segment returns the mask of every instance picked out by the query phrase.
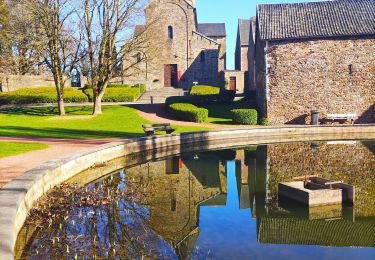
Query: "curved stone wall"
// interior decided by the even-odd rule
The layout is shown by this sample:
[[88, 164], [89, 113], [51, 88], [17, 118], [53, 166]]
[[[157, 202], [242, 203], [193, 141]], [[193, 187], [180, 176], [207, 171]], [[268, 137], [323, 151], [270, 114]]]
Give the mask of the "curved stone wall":
[[315, 126], [243, 129], [187, 133], [150, 137], [138, 138], [122, 142], [116, 142], [48, 162], [26, 173], [4, 186], [0, 191], [0, 254], [3, 259], [13, 259], [15, 242], [19, 231], [23, 225], [29, 211], [37, 200], [53, 187], [64, 182], [85, 170], [115, 159], [120, 157], [139, 158], [146, 160], [154, 159], [190, 151], [199, 150], [199, 151], [257, 144], [334, 140], [356, 139], [360, 140], [367, 139], [375, 139], [375, 125], [347, 125], [343, 126]]

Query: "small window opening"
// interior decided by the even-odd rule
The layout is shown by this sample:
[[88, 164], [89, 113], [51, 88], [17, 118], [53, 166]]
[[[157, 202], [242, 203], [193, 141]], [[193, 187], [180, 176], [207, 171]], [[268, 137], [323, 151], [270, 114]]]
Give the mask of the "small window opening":
[[349, 75], [352, 75], [353, 73], [353, 65], [351, 64], [348, 65], [349, 71]]
[[138, 63], [139, 63], [143, 60], [142, 59], [141, 53], [137, 53], [136, 58]]
[[168, 37], [169, 39], [173, 39], [174, 37], [173, 27], [172, 26], [168, 26]]

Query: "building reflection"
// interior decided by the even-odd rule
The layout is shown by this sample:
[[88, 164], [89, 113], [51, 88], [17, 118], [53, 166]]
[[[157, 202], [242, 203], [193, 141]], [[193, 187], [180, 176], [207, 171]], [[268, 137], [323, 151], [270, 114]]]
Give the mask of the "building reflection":
[[[262, 244], [289, 244], [302, 245], [375, 247], [375, 177], [374, 166], [375, 158], [373, 142], [330, 142], [328, 143], [313, 143], [279, 144], [194, 154], [187, 154], [130, 168], [119, 174], [115, 174], [90, 184], [83, 194], [89, 195], [91, 202], [82, 201], [82, 193], [77, 193], [75, 198], [66, 198], [63, 202], [67, 205], [72, 205], [69, 199], [79, 201], [60, 215], [56, 214], [51, 224], [46, 222], [44, 215], [24, 227], [18, 238], [17, 252], [21, 259], [39, 252], [40, 256], [63, 257], [81, 256], [88, 252], [99, 257], [118, 256], [122, 258], [134, 258], [149, 257], [190, 259], [196, 250], [201, 237], [209, 234], [201, 232], [199, 225], [205, 214], [226, 214], [236, 222], [243, 221], [238, 227], [249, 226], [249, 218], [256, 222], [256, 242]], [[277, 201], [277, 183], [313, 175], [318, 175], [323, 178], [341, 180], [356, 187], [356, 203], [354, 207], [339, 205], [309, 208], [287, 201]], [[245, 212], [244, 218], [239, 218], [235, 211]], [[207, 213], [207, 208], [217, 210]], [[95, 199], [100, 199], [100, 203], [95, 203]]]
[[[227, 163], [235, 160], [235, 173], [239, 210], [250, 209], [251, 217], [256, 219], [258, 242], [268, 244], [289, 244], [335, 246], [375, 246], [375, 208], [371, 199], [375, 197], [375, 177], [371, 165], [375, 160], [374, 154], [369, 143], [317, 143], [312, 144], [303, 143], [299, 144], [284, 144], [210, 153], [185, 155], [127, 170], [128, 181], [132, 179], [137, 189], [147, 186], [147, 194], [139, 200], [150, 209], [150, 224], [154, 230], [171, 244], [183, 259], [189, 259], [199, 235], [200, 207], [227, 207]], [[355, 208], [339, 205], [308, 208], [290, 202], [278, 201], [276, 187], [279, 182], [292, 180], [305, 175], [318, 175], [324, 178], [343, 180], [356, 186], [358, 196]], [[146, 171], [149, 177], [145, 177]]]

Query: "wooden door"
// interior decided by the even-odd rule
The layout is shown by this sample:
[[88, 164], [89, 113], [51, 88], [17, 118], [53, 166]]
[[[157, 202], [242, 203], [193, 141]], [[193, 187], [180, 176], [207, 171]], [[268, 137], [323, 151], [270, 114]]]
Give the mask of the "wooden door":
[[177, 87], [178, 85], [178, 77], [177, 64], [168, 64], [164, 65], [164, 86], [167, 87]]
[[229, 86], [230, 90], [236, 90], [236, 77], [230, 77], [230, 82]]

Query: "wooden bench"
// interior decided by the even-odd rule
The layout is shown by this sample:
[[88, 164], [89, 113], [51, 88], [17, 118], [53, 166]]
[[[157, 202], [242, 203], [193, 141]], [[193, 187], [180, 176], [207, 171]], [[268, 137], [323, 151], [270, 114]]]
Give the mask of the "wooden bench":
[[160, 132], [166, 132], [166, 134], [170, 134], [174, 132], [176, 130], [172, 128], [169, 123], [165, 123], [167, 124], [147, 124], [143, 125], [143, 129], [147, 137], [148, 136], [153, 136], [155, 133]]
[[350, 122], [352, 124], [354, 124], [354, 121], [359, 117], [355, 114], [327, 114], [327, 116], [326, 121], [329, 122], [333, 123], [333, 122], [337, 121], [341, 123]]

